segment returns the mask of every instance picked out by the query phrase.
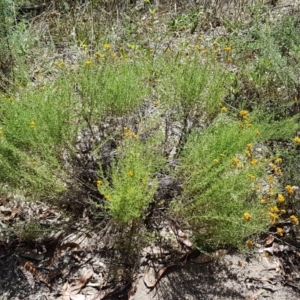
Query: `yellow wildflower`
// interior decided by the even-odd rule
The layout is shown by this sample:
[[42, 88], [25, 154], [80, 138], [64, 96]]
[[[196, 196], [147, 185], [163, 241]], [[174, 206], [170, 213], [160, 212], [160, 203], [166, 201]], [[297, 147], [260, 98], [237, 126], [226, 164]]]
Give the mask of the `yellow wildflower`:
[[30, 124], [30, 128], [33, 128], [31, 129], [35, 128], [36, 124], [34, 121], [31, 121]]
[[232, 164], [235, 165], [239, 162], [239, 159], [235, 157], [233, 157], [232, 160]]
[[249, 112], [250, 111], [245, 110], [241, 110], [239, 113], [239, 116], [244, 119], [246, 118]]
[[282, 162], [282, 158], [276, 158], [276, 161], [275, 162], [279, 164], [283, 163]]
[[227, 111], [227, 107], [223, 106], [221, 109], [222, 112], [226, 112]]
[[246, 156], [250, 158], [251, 156], [251, 152], [248, 150], [245, 151]]
[[286, 212], [286, 210], [285, 209], [281, 209], [280, 212], [281, 214], [285, 214]]
[[229, 52], [233, 49], [229, 46], [226, 46], [223, 50], [226, 52]]
[[300, 138], [299, 137], [295, 137], [294, 140], [294, 141], [296, 144], [300, 144]]
[[55, 65], [57, 65], [59, 67], [64, 67], [65, 66], [65, 62], [61, 61], [60, 62], [56, 62]]
[[217, 159], [212, 160], [215, 162], [213, 163], [219, 163], [219, 160]]
[[299, 220], [298, 219], [295, 215], [291, 215], [290, 218], [291, 222], [295, 225], [298, 225], [299, 224]]
[[291, 195], [292, 194], [294, 193], [294, 189], [291, 185], [287, 185], [285, 188], [286, 192]]
[[271, 213], [279, 213], [280, 211], [277, 206], [274, 206], [270, 208]]
[[108, 195], [105, 195], [104, 197], [106, 200], [110, 199], [110, 195], [106, 194]]
[[258, 160], [256, 159], [252, 159], [250, 162], [251, 165], [253, 166], [257, 164], [258, 162]]
[[43, 87], [40, 87], [40, 91], [44, 91], [45, 90], [45, 86], [41, 86]]
[[89, 60], [85, 62], [86, 67], [87, 66], [91, 66], [92, 62]]
[[10, 97], [9, 96], [8, 101], [12, 102], [13, 101], [13, 97]]
[[246, 212], [243, 214], [243, 216], [246, 221], [250, 221], [252, 217], [251, 217], [250, 213]]
[[221, 153], [220, 155], [221, 157], [225, 157], [225, 154]]
[[260, 135], [260, 133], [257, 129], [255, 132], [256, 135]]
[[279, 227], [277, 227], [277, 232], [279, 236], [283, 236], [284, 234], [284, 229]]
[[233, 61], [231, 57], [228, 57], [227, 60], [227, 62], [231, 63]]
[[273, 183], [274, 182], [274, 178], [271, 176], [270, 175], [267, 179], [267, 180], [269, 183]]
[[213, 47], [217, 47], [218, 45], [219, 44], [215, 41], [212, 43]]
[[129, 177], [133, 177], [134, 175], [133, 171], [130, 170], [127, 174]]
[[112, 53], [111, 56], [111, 58], [115, 59], [117, 57], [116, 53]]
[[246, 244], [249, 248], [253, 248], [254, 246], [254, 245], [253, 241], [249, 240], [248, 241], [247, 239]]
[[159, 104], [159, 102], [158, 101], [154, 101], [153, 104], [154, 106], [158, 106]]
[[254, 146], [250, 143], [248, 144], [247, 145], [247, 149], [250, 151], [253, 147]]
[[269, 192], [270, 196], [274, 196], [275, 193], [274, 188], [270, 187], [269, 190]]
[[100, 187], [103, 183], [101, 180], [97, 180], [97, 187]]
[[282, 194], [278, 194], [277, 199], [279, 203], [281, 203], [285, 202], [285, 198]]
[[248, 174], [248, 178], [251, 180], [255, 179], [255, 176], [252, 174]]
[[278, 167], [277, 167], [273, 170], [275, 171], [275, 175], [280, 176], [282, 175], [282, 172], [280, 168]]
[[278, 215], [274, 213], [269, 213], [270, 219], [271, 217], [271, 222], [274, 223], [278, 221]]
[[108, 43], [104, 44], [104, 46], [103, 46], [105, 50], [110, 50], [111, 48], [110, 44], [106, 44]]
[[103, 59], [105, 58], [105, 54], [100, 54], [100, 58]]
[[205, 50], [204, 49], [204, 47], [200, 45], [196, 45], [195, 48], [196, 49], [199, 51]]

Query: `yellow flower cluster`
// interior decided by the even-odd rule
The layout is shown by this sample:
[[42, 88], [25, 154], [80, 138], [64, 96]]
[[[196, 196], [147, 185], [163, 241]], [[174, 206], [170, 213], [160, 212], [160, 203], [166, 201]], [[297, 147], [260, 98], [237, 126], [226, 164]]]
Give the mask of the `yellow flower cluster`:
[[294, 141], [296, 144], [300, 144], [300, 137], [296, 137], [295, 136]]
[[243, 215], [244, 219], [247, 221], [251, 221], [251, 217], [252, 218], [250, 214], [251, 213], [245, 212]]
[[128, 127], [125, 127], [123, 128], [125, 133], [125, 137], [133, 137], [134, 139], [138, 139], [138, 135], [131, 131]]
[[295, 225], [299, 225], [299, 220], [295, 215], [291, 215], [290, 218], [291, 222]]

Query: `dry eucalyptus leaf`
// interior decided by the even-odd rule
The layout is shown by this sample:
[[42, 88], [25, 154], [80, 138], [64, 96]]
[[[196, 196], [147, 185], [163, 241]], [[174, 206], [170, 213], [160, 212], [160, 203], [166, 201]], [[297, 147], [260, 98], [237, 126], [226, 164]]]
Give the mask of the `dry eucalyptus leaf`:
[[273, 235], [269, 235], [266, 239], [265, 242], [265, 246], [268, 246], [272, 244], [274, 240], [275, 239]]

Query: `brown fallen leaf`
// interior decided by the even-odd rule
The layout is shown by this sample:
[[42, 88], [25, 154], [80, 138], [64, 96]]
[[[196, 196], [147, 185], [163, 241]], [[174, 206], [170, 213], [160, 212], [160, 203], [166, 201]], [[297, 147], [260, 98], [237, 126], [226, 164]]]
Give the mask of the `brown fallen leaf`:
[[72, 242], [69, 242], [65, 243], [59, 246], [56, 250], [51, 260], [50, 264], [51, 266], [53, 265], [56, 258], [60, 255], [62, 251], [67, 249], [69, 248], [73, 248], [80, 249], [80, 245], [76, 243]]
[[49, 282], [49, 278], [45, 275], [38, 271], [33, 263], [29, 261], [24, 261], [20, 263], [20, 266], [24, 268], [24, 269], [32, 274], [35, 278], [44, 283], [48, 285], [47, 286], [51, 287], [50, 283]]
[[274, 239], [275, 239], [273, 235], [268, 235], [268, 236], [265, 240], [265, 246], [267, 246], [271, 245], [274, 241]]
[[149, 288], [154, 288], [161, 278], [167, 269], [173, 266], [175, 266], [175, 264], [172, 264], [162, 268], [156, 273], [154, 268], [148, 265], [145, 270], [144, 275], [144, 281], [145, 285]]
[[81, 279], [76, 280], [75, 283], [77, 285], [70, 287], [69, 291], [76, 294], [76, 292], [78, 293], [85, 285], [90, 278], [91, 278], [94, 273], [93, 268], [89, 269], [79, 278]]

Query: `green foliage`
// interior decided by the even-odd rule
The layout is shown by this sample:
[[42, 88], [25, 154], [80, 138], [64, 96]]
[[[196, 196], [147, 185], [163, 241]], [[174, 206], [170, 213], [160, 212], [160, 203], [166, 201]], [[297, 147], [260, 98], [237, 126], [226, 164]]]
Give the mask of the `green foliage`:
[[[254, 114], [243, 121], [253, 119], [248, 125], [241, 127], [241, 122], [231, 118], [223, 114], [216, 118], [210, 126], [201, 133], [193, 132], [189, 137], [184, 149], [177, 174], [184, 179], [184, 192], [178, 203], [174, 202], [174, 212], [181, 218], [187, 221], [195, 234], [195, 239], [200, 247], [215, 246], [227, 244], [241, 247], [245, 237], [262, 230], [270, 223], [269, 212], [275, 201], [271, 201], [267, 204], [263, 204], [258, 201], [257, 189], [260, 188], [261, 180], [266, 174], [268, 164], [264, 161], [269, 153], [262, 153], [258, 156], [252, 147], [265, 139], [280, 137], [282, 129], [286, 138], [292, 137], [298, 125], [295, 119], [269, 123], [267, 119], [258, 123]], [[252, 216], [250, 221], [245, 220], [243, 216], [247, 211]]]
[[109, 174], [105, 174], [103, 170], [100, 171], [98, 184], [100, 193], [104, 195], [105, 201], [104, 207], [108, 209], [110, 215], [120, 224], [129, 224], [143, 218], [143, 213], [151, 201], [153, 201], [153, 196], [157, 189], [157, 183], [154, 176], [156, 171], [164, 166], [165, 160], [157, 150], [157, 146], [160, 144], [162, 137], [156, 134], [148, 139], [144, 142], [138, 139], [138, 137], [127, 128], [125, 128], [125, 138], [119, 150], [119, 152], [110, 169]]

